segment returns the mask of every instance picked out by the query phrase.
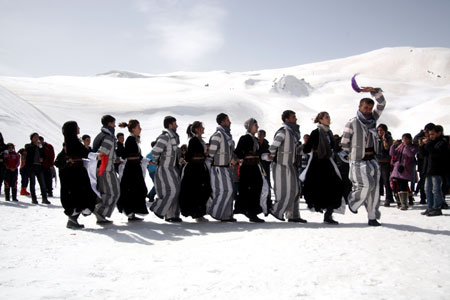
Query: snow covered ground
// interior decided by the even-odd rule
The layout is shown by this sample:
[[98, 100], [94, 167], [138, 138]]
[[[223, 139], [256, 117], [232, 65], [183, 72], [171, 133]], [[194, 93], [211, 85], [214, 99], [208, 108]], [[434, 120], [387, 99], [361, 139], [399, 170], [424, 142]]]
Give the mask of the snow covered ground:
[[[188, 220], [181, 224], [168, 224], [151, 215], [141, 223], [128, 224], [125, 217], [117, 213], [113, 214], [114, 225], [103, 228], [96, 225], [93, 216], [81, 220], [87, 227], [82, 231], [73, 231], [65, 228], [66, 220], [58, 198], [53, 198], [51, 206], [31, 205], [28, 197], [19, 197], [20, 203], [7, 203], [0, 199], [0, 299], [190, 299], [449, 299], [450, 291], [447, 281], [450, 276], [450, 213], [444, 210], [444, 216], [432, 218], [419, 215], [423, 207], [417, 206], [407, 212], [382, 207], [382, 228], [367, 227], [367, 216], [363, 208], [358, 214], [337, 215], [340, 226], [322, 225], [322, 215], [306, 211], [303, 202], [301, 214], [310, 222], [305, 225], [282, 223], [269, 216], [265, 224], [251, 224], [240, 216], [235, 224], [213, 222], [198, 224]], [[360, 96], [350, 88], [350, 78], [359, 71], [358, 84], [383, 87], [388, 104], [380, 120], [388, 125], [396, 138], [407, 131], [414, 135], [429, 121], [443, 125], [446, 130], [450, 130], [450, 49], [436, 48], [419, 49], [406, 47], [383, 49], [348, 58], [282, 69], [232, 73], [224, 71], [200, 73], [180, 72], [162, 75], [140, 74], [118, 71], [90, 77], [57, 76], [41, 78], [22, 78], [0, 77], [0, 129], [6, 141], [15, 143], [17, 148], [28, 142], [30, 133], [37, 131], [59, 151], [62, 143], [61, 125], [68, 120], [77, 120], [82, 132], [94, 136], [99, 132], [101, 115], [111, 113], [120, 121], [137, 118], [144, 129], [142, 133], [142, 148], [145, 155], [150, 149], [150, 145], [162, 128], [162, 118], [170, 113], [178, 119], [182, 141], [187, 141], [184, 132], [189, 122], [204, 121], [206, 140], [215, 131], [215, 115], [221, 112], [229, 113], [232, 123], [232, 132], [236, 140], [244, 132], [243, 121], [253, 116], [267, 132], [269, 142], [281, 123], [280, 116], [283, 110], [291, 109], [297, 112], [303, 135], [315, 128], [312, 119], [319, 111], [326, 110], [331, 114], [333, 132], [341, 134], [346, 121], [355, 115]]]
[[423, 207], [419, 205], [408, 211], [381, 207], [383, 227], [367, 227], [367, 216], [363, 208], [357, 214], [335, 215], [341, 224], [337, 226], [322, 224], [323, 215], [305, 210], [306, 204], [301, 203], [301, 215], [310, 222], [301, 225], [280, 222], [269, 216], [264, 224], [253, 224], [238, 216], [240, 222], [232, 224], [213, 221], [199, 224], [187, 219], [182, 224], [168, 224], [152, 215], [146, 217], [144, 222], [128, 224], [125, 216], [113, 213], [114, 224], [103, 228], [95, 224], [95, 217], [80, 218], [87, 228], [77, 231], [65, 229], [66, 218], [57, 198], [50, 199], [53, 205], [30, 205], [30, 198], [20, 197], [20, 203], [0, 202], [0, 254], [0, 299], [239, 299], [448, 299], [450, 291], [448, 280], [450, 276], [450, 215], [447, 210], [442, 217], [426, 217], [419, 214]]

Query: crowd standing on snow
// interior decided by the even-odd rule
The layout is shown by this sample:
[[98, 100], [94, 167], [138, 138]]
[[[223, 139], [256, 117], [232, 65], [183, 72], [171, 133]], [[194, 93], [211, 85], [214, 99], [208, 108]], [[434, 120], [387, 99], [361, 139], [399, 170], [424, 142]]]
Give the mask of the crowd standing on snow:
[[[53, 197], [53, 179], [56, 175], [54, 165], [59, 169], [61, 203], [68, 218], [67, 228], [77, 229], [85, 227], [77, 221], [80, 215], [94, 214], [99, 225], [112, 224], [111, 216], [115, 208], [126, 215], [130, 222], [143, 220], [142, 216], [148, 214], [147, 199], [150, 203], [149, 208], [156, 216], [169, 222], [182, 222], [180, 215], [193, 218], [198, 222], [208, 222], [207, 215], [222, 222], [236, 222], [234, 214], [243, 214], [252, 222], [260, 223], [265, 221], [260, 216], [271, 215], [281, 221], [308, 223], [300, 217], [299, 200], [303, 195], [309, 209], [324, 214], [324, 223], [339, 224], [333, 217], [333, 212], [344, 213], [346, 205], [353, 214], [364, 204], [367, 211], [370, 226], [380, 226], [380, 195], [385, 194], [384, 207], [394, 203], [403, 211], [414, 204], [413, 193], [420, 193], [420, 203], [428, 205], [422, 215], [433, 216], [443, 215], [441, 209], [446, 207], [445, 196], [450, 186], [450, 143], [441, 126], [430, 123], [413, 138], [409, 133], [403, 134], [402, 139], [394, 141], [385, 124], [376, 124], [385, 107], [386, 101], [380, 88], [364, 87], [360, 92], [369, 92], [376, 99], [362, 98], [356, 114], [346, 125], [342, 136], [334, 135], [330, 128], [331, 116], [327, 111], [320, 112], [315, 119], [318, 128], [303, 137], [303, 144], [295, 111], [285, 110], [281, 117], [283, 125], [276, 131], [272, 144], [268, 142], [256, 119], [250, 118], [244, 124], [247, 131], [235, 144], [231, 131], [231, 120], [224, 112], [216, 116], [217, 129], [206, 144], [203, 135], [205, 130], [201, 121], [195, 121], [187, 127], [188, 145], [180, 146], [177, 121], [172, 115], [164, 118], [162, 132], [152, 144], [152, 150], [144, 159], [140, 147], [140, 134], [142, 129], [138, 120], [119, 123], [119, 127], [128, 129], [129, 135], [126, 139], [123, 133], [115, 134], [116, 120], [112, 115], [104, 115], [101, 120], [102, 127], [90, 148], [91, 136], [84, 135], [79, 139], [80, 129], [75, 121], [67, 121], [62, 128], [64, 143], [62, 151], [55, 157], [54, 149], [37, 133], [30, 134], [30, 142], [16, 153], [13, 143], [5, 144], [0, 132], [0, 184], [4, 183], [5, 201], [18, 201], [17, 188], [19, 169], [21, 177], [20, 196], [31, 196], [32, 203], [37, 204], [36, 179], [40, 185], [42, 204], [50, 204], [48, 197]], [[147, 171], [154, 184], [149, 192], [145, 183]], [[271, 199], [272, 187], [275, 200]], [[30, 193], [26, 190], [29, 182]]]

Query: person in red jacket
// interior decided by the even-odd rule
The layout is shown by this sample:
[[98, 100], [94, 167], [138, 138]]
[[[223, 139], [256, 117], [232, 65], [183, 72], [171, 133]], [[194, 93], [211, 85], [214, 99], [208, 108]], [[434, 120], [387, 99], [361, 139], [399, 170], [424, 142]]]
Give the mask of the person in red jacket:
[[17, 202], [17, 188], [18, 168], [20, 164], [20, 155], [15, 152], [15, 146], [11, 143], [6, 144], [7, 149], [4, 153], [4, 159], [6, 168], [5, 177], [4, 184], [5, 182], [5, 200], [10, 201], [10, 191], [12, 188], [12, 200]]
[[43, 162], [42, 161], [42, 165], [44, 176], [45, 184], [47, 189], [47, 193], [48, 197], [53, 197], [53, 174], [55, 174], [54, 167], [55, 154], [54, 149], [52, 145], [45, 142], [43, 137], [41, 136], [40, 135], [39, 139], [43, 147], [45, 154], [45, 158]]

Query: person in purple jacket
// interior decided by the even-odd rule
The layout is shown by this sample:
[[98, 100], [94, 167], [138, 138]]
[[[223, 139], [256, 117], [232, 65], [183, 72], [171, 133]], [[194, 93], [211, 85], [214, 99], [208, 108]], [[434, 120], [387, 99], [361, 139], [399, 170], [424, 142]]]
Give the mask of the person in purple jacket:
[[398, 193], [401, 205], [401, 210], [408, 210], [408, 182], [414, 179], [415, 173], [415, 156], [418, 151], [417, 145], [412, 144], [412, 136], [408, 133], [403, 134], [401, 144], [398, 140], [394, 142], [390, 149], [390, 156], [395, 158], [394, 163], [393, 170], [391, 174], [391, 180], [396, 180], [398, 188]]

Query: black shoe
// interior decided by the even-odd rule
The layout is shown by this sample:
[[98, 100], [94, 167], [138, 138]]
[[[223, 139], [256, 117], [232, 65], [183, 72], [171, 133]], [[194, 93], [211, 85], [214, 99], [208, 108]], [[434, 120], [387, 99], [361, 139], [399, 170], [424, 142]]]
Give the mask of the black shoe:
[[333, 216], [325, 216], [324, 219], [324, 223], [328, 224], [337, 225], [340, 223], [336, 221], [331, 217]]
[[155, 212], [154, 211], [155, 216], [156, 216], [161, 219], [164, 219], [164, 216], [160, 215]]
[[167, 221], [165, 222], [174, 223], [180, 223], [184, 221], [180, 219], [182, 218], [169, 218], [165, 220]]
[[280, 221], [285, 221], [285, 219], [284, 218], [280, 218], [277, 216], [271, 211], [269, 211], [269, 214], [272, 215], [272, 216]]
[[231, 219], [224, 219], [220, 221], [223, 222], [228, 222], [233, 223], [238, 221], [234, 218], [229, 218]]
[[145, 219], [141, 218], [138, 217], [134, 215], [130, 217], [128, 217], [128, 221], [130, 222], [137, 221], [142, 221]]
[[42, 201], [42, 204], [51, 204], [51, 202], [50, 202], [46, 199]]
[[263, 223], [266, 221], [256, 216], [251, 216], [250, 218], [249, 216], [249, 220], [250, 222], [259, 223]]
[[147, 195], [146, 197], [148, 198], [148, 202], [151, 202], [149, 203], [154, 202], [155, 198], [154, 200], [154, 197], [151, 197]]
[[441, 204], [441, 209], [449, 209], [449, 207], [445, 200], [444, 201], [442, 205]]
[[114, 222], [110, 220], [106, 220], [106, 219], [104, 220], [97, 220], [97, 225], [106, 225], [111, 224]]
[[421, 212], [421, 215], [428, 215], [428, 213], [432, 210], [427, 208], [425, 211]]
[[381, 224], [375, 219], [373, 220], [369, 220], [368, 223], [369, 226], [381, 226]]
[[419, 203], [420, 204], [427, 204], [426, 200], [425, 199], [421, 199]]
[[38, 203], [37, 199], [32, 199], [32, 204], [38, 204]]
[[359, 212], [357, 210], [353, 210], [349, 204], [348, 207], [348, 208], [350, 211], [351, 212], [354, 214], [357, 214]]
[[307, 223], [307, 220], [303, 219], [299, 217], [300, 218], [294, 218], [288, 219], [288, 222], [299, 223]]
[[441, 209], [431, 209], [427, 215], [428, 216], [430, 217], [435, 216], [441, 216], [442, 214], [442, 213]]
[[67, 223], [66, 227], [72, 229], [80, 229], [84, 228], [84, 225], [78, 223], [77, 218], [78, 220], [78, 214], [77, 216], [73, 216], [69, 217], [69, 219]]

